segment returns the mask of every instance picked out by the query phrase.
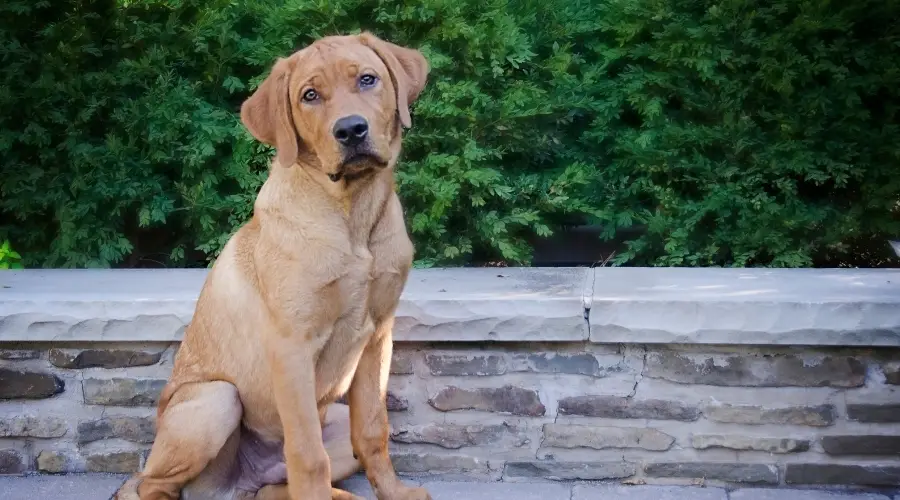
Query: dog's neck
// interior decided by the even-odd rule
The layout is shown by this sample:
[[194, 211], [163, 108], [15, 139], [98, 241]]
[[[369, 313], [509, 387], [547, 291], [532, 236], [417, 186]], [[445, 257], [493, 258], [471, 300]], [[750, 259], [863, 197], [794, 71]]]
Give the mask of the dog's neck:
[[350, 207], [352, 206], [352, 200], [363, 190], [380, 176], [380, 172], [376, 170], [372, 170], [366, 171], [360, 174], [350, 175], [344, 175], [337, 179], [334, 179], [321, 170], [307, 166], [303, 166], [298, 165], [298, 169], [303, 171], [331, 197], [341, 202], [344, 206], [345, 212], [349, 214]]
[[[333, 200], [339, 209], [346, 217], [350, 218], [354, 205], [358, 205], [359, 200], [371, 198], [366, 192], [370, 192], [373, 186], [383, 184], [390, 184], [389, 190], [393, 190], [393, 165], [384, 168], [367, 171], [361, 175], [343, 176], [335, 181], [317, 165], [308, 164], [299, 161], [290, 167], [283, 167], [275, 161], [269, 175], [279, 177], [284, 180], [271, 186], [283, 196], [292, 197], [292, 193], [301, 193], [309, 189], [299, 187], [305, 185], [310, 187], [315, 186], [314, 190], [320, 192], [325, 198], [317, 202], [309, 200], [303, 204], [310, 208], [325, 208], [322, 204], [327, 199]], [[283, 186], [286, 191], [273, 187], [277, 185]]]

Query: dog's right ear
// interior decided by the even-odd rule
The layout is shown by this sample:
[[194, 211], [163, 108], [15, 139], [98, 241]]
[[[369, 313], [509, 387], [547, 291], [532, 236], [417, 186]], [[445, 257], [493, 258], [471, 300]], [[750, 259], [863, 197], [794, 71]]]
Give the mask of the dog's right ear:
[[292, 117], [289, 89], [290, 78], [296, 62], [291, 58], [280, 58], [274, 65], [269, 75], [249, 98], [242, 104], [240, 114], [242, 123], [255, 138], [264, 143], [276, 148], [276, 159], [281, 166], [290, 167], [298, 160], [298, 135]]

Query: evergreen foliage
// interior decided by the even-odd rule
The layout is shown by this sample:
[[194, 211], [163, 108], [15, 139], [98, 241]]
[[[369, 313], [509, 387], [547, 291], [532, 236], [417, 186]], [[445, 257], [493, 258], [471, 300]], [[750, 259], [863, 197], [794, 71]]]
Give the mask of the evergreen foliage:
[[601, 223], [610, 239], [622, 228], [644, 228], [616, 261], [630, 265], [798, 267], [858, 260], [856, 248], [873, 240], [885, 250], [862, 264], [870, 265], [890, 253], [884, 239], [900, 236], [900, 110], [900, 0], [842, 2], [826, 0], [431, 0], [398, 3], [385, 0], [225, 1], [174, 0], [42, 1], [9, 0], [0, 4], [0, 242], [9, 238], [29, 266], [62, 267], [134, 266], [153, 260], [168, 266], [207, 265], [235, 228], [249, 217], [256, 192], [266, 177], [271, 149], [255, 142], [238, 121], [239, 106], [279, 58], [321, 36], [369, 30], [393, 42], [420, 48], [432, 64], [429, 85], [413, 109], [413, 128], [407, 135], [397, 180], [420, 265], [459, 265], [492, 261], [528, 264], [531, 236], [545, 236], [570, 223]]

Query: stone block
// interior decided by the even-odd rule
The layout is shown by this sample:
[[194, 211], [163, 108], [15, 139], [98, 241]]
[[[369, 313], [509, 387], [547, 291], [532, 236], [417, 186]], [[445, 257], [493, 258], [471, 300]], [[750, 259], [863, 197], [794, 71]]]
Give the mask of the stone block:
[[409, 407], [408, 399], [398, 396], [391, 391], [387, 391], [386, 396], [386, 407], [389, 412], [400, 412], [407, 411]]
[[847, 417], [851, 420], [868, 423], [900, 423], [900, 390], [896, 393], [892, 392], [884, 394], [847, 394], [846, 401]]
[[629, 419], [675, 420], [687, 422], [696, 421], [700, 416], [700, 409], [678, 401], [651, 399], [639, 400], [626, 397], [612, 396], [587, 395], [562, 398], [559, 402], [559, 413], [563, 415], [574, 415], [590, 417]]
[[588, 353], [562, 354], [541, 352], [532, 354], [520, 354], [513, 356], [509, 372], [561, 374], [590, 376], [599, 378], [624, 371], [621, 361], [621, 357], [613, 364], [606, 363], [602, 365], [595, 355]]
[[644, 376], [685, 384], [722, 386], [763, 387], [860, 387], [865, 383], [866, 365], [858, 359], [850, 356], [826, 355], [806, 358], [796, 355], [779, 355], [765, 356], [729, 354], [696, 354], [673, 351], [652, 352], [648, 355]]
[[547, 479], [561, 481], [581, 480], [593, 481], [619, 479], [631, 477], [637, 472], [634, 464], [627, 462], [598, 462], [536, 461], [522, 461], [520, 462], [508, 462], [505, 467], [503, 475], [504, 479]]
[[109, 369], [153, 365], [159, 362], [164, 350], [98, 349], [70, 349], [54, 348], [49, 351], [49, 360], [54, 366], [67, 369], [104, 368]]
[[[362, 473], [358, 473], [344, 480], [336, 482], [333, 486], [357, 496], [354, 500], [378, 500], [367, 477]], [[401, 479], [409, 486], [420, 486], [419, 481], [405, 477]]]
[[786, 465], [785, 476], [785, 483], [790, 484], [815, 485], [847, 485], [896, 487], [900, 482], [900, 465], [888, 465], [870, 464], [862, 465], [840, 464], [802, 464], [792, 463]]
[[526, 484], [518, 483], [488, 482], [467, 482], [445, 481], [439, 482], [429, 481], [422, 485], [434, 500], [570, 500], [570, 491], [568, 485], [545, 483], [530, 483]]
[[97, 420], [82, 422], [78, 424], [78, 443], [83, 444], [106, 439], [117, 438], [137, 443], [146, 444], [153, 443], [155, 436], [155, 420], [150, 417], [137, 417], [118, 416], [114, 417], [108, 417]]
[[521, 342], [585, 341], [587, 337], [582, 290], [589, 270], [582, 268], [520, 268], [486, 268], [417, 269], [412, 271], [397, 308], [394, 330], [394, 342], [476, 341]]
[[148, 379], [116, 378], [106, 379], [88, 378], [83, 381], [84, 400], [86, 404], [118, 406], [144, 406], [151, 407], [156, 405], [160, 394], [166, 383], [165, 379]]
[[518, 428], [502, 424], [489, 425], [477, 424], [466, 425], [441, 423], [432, 423], [423, 425], [409, 426], [396, 430], [391, 434], [391, 438], [394, 442], [410, 444], [431, 444], [450, 449], [457, 449], [468, 446], [486, 445], [499, 441], [505, 437], [513, 438], [512, 446], [521, 446], [527, 443], [527, 437], [518, 434]]
[[[198, 296], [209, 269], [131, 270], [45, 270], [14, 272], [8, 281], [11, 290], [5, 294], [0, 289], [0, 316], [4, 321], [4, 338], [9, 341], [51, 341], [62, 339], [69, 341], [179, 341], [194, 312]], [[583, 268], [504, 268], [413, 269], [400, 299], [394, 325], [394, 340], [398, 342], [451, 340], [456, 341], [585, 341], [587, 337], [582, 290], [589, 271]], [[92, 291], [88, 299], [83, 298], [85, 288]]]
[[475, 457], [455, 455], [431, 454], [391, 454], [391, 460], [397, 473], [416, 474], [449, 474], [484, 475], [490, 472], [489, 464], [486, 460]]
[[723, 488], [703, 487], [667, 486], [645, 485], [638, 486], [609, 484], [599, 485], [586, 485], [578, 484], [573, 487], [571, 500], [708, 500], [728, 500], [728, 493]]
[[53, 374], [29, 371], [0, 368], [0, 400], [7, 399], [45, 399], [61, 393], [65, 390], [65, 382]]
[[533, 390], [506, 385], [498, 388], [487, 388], [465, 389], [454, 386], [444, 388], [428, 401], [431, 406], [440, 411], [472, 410], [501, 413], [524, 416], [543, 416], [546, 410], [539, 397], [538, 393]]
[[897, 291], [897, 269], [807, 269], [656, 267], [595, 267], [591, 294], [589, 319], [591, 340], [608, 344], [674, 344], [745, 345], [751, 348], [763, 345], [900, 347], [900, 301]]
[[24, 458], [18, 450], [12, 449], [0, 449], [0, 475], [16, 475], [25, 473], [27, 469]]
[[497, 354], [435, 354], [427, 353], [425, 357], [425, 363], [432, 375], [437, 376], [484, 376], [501, 375], [505, 373], [507, 369], [505, 357]]
[[896, 435], [833, 435], [822, 437], [821, 441], [824, 451], [828, 454], [833, 456], [852, 455], [877, 455], [900, 456], [900, 436]]
[[25, 360], [39, 359], [41, 355], [41, 351], [37, 350], [23, 349], [0, 349], [0, 360], [20, 361]]
[[394, 350], [393, 352], [390, 370], [390, 374], [395, 375], [406, 375], [414, 373], [414, 360], [418, 353], [416, 351], [406, 350]]
[[730, 493], [729, 500], [891, 500], [887, 496], [874, 493], [848, 492], [831, 492], [818, 489], [807, 490], [791, 489], [748, 488], [737, 490]]
[[128, 476], [118, 475], [90, 474], [76, 474], [58, 475], [36, 474], [23, 477], [8, 476], [0, 478], [0, 499], [5, 500], [111, 500], [118, 489]]
[[900, 403], [890, 403], [874, 404], [856, 403], [847, 405], [847, 415], [850, 420], [869, 423], [900, 423]]
[[597, 356], [589, 353], [564, 354], [541, 352], [526, 354], [513, 354], [509, 355], [488, 353], [449, 354], [444, 353], [426, 354], [425, 360], [431, 374], [435, 376], [495, 376], [511, 373], [535, 373], [580, 375], [600, 378], [624, 371], [621, 356], [616, 356], [615, 362], [601, 364]]
[[57, 451], [43, 450], [38, 456], [36, 460], [36, 469], [41, 472], [55, 474], [69, 472], [70, 459], [65, 453]]
[[126, 451], [122, 452], [105, 453], [89, 455], [86, 459], [86, 471], [91, 472], [115, 473], [124, 474], [138, 472], [140, 468], [141, 457], [141, 453], [137, 451]]
[[882, 370], [885, 376], [885, 380], [887, 384], [894, 385], [900, 385], [900, 361], [891, 361], [893, 362], [888, 362], [882, 365]]
[[543, 428], [544, 439], [541, 447], [550, 447], [570, 449], [579, 448], [588, 448], [600, 450], [607, 449], [639, 449], [651, 451], [667, 451], [675, 441], [674, 437], [655, 429], [647, 428], [615, 427], [607, 427], [584, 425], [545, 424]]
[[760, 406], [746, 405], [717, 404], [708, 406], [703, 410], [706, 417], [714, 422], [748, 425], [758, 425], [771, 424], [819, 427], [826, 427], [832, 425], [835, 419], [835, 408], [831, 405], [799, 406], [776, 408], [768, 408]]
[[114, 341], [128, 342], [180, 340], [193, 312], [208, 269], [158, 269], [150, 271], [139, 269], [87, 269], [83, 270], [61, 269], [35, 269], [17, 272], [4, 282], [10, 289], [0, 289], [0, 319], [3, 323], [3, 337], [5, 341], [41, 342]]
[[62, 419], [54, 417], [39, 417], [31, 415], [16, 416], [0, 417], [0, 437], [7, 438], [27, 437], [36, 438], [56, 438], [64, 436], [68, 429], [66, 422]]
[[745, 483], [778, 484], [778, 471], [774, 465], [707, 462], [679, 462], [677, 463], [653, 463], [645, 465], [644, 471], [647, 476], [658, 478], [680, 478], [713, 480], [731, 483]]
[[707, 434], [703, 435], [692, 435], [691, 442], [694, 449], [709, 449], [716, 448], [743, 451], [758, 451], [777, 454], [804, 452], [810, 449], [811, 444], [809, 440], [799, 439], [758, 437], [735, 435]]

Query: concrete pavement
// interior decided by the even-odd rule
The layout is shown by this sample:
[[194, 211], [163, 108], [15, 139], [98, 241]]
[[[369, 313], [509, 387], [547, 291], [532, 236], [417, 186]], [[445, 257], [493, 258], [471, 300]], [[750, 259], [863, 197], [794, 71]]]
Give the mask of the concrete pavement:
[[[625, 486], [616, 484], [528, 483], [502, 483], [433, 481], [429, 479], [413, 480], [406, 478], [407, 483], [426, 486], [434, 500], [676, 500], [900, 500], [900, 491], [879, 493], [839, 492], [814, 490], [741, 488], [732, 490], [710, 487], [688, 486]], [[0, 476], [0, 500], [108, 500], [117, 487], [125, 480], [126, 476], [101, 474], [72, 474], [57, 476], [42, 475], [26, 476]], [[340, 485], [345, 489], [370, 500], [375, 498], [364, 476], [356, 476]]]

